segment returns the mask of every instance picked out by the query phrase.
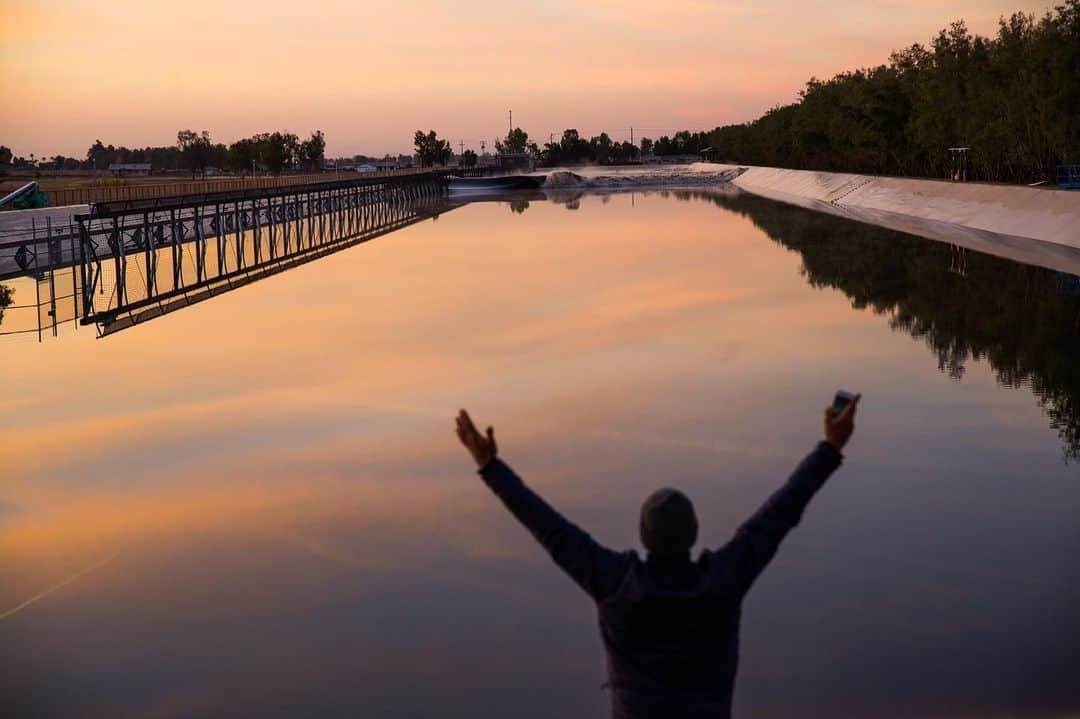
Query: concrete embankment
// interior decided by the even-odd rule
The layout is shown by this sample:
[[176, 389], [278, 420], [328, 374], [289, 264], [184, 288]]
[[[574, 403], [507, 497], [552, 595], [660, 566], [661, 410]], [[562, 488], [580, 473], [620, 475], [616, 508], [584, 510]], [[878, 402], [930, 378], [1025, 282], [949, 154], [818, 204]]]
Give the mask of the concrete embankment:
[[747, 166], [732, 182], [740, 189], [765, 197], [941, 241], [1027, 263], [1080, 275], [1080, 192], [1045, 188], [883, 177]]

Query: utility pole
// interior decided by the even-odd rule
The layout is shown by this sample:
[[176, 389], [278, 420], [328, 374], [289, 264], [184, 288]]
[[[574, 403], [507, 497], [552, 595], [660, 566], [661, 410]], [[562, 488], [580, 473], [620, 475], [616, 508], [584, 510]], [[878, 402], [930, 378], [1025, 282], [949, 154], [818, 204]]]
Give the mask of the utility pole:
[[508, 109], [509, 115], [509, 131], [512, 132], [513, 130], [512, 113], [512, 109], [510, 109], [509, 111]]
[[459, 149], [460, 147], [459, 156], [463, 154], [464, 150], [463, 145], [463, 140], [459, 140]]
[[633, 127], [630, 127], [630, 141], [631, 145], [634, 145], [634, 136]]

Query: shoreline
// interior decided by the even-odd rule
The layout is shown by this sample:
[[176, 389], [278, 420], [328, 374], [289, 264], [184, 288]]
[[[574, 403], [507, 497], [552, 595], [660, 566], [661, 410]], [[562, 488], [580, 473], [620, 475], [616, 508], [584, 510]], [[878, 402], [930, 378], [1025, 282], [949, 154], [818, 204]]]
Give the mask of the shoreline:
[[739, 189], [769, 199], [896, 230], [1033, 265], [1080, 275], [1080, 192], [1055, 189], [981, 183], [954, 183], [950, 181], [885, 177], [751, 166], [717, 165], [722, 168], [742, 170], [730, 183]]

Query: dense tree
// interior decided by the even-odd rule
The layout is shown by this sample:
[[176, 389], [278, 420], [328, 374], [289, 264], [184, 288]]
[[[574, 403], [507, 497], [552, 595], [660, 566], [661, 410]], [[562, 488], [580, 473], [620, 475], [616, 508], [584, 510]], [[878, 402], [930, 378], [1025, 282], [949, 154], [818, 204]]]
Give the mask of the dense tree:
[[309, 139], [300, 143], [299, 150], [299, 163], [305, 170], [321, 169], [325, 161], [325, 137], [321, 130], [317, 130], [311, 134]]
[[205, 169], [208, 165], [212, 156], [213, 146], [209, 131], [203, 130], [201, 134], [188, 129], [177, 131], [177, 144], [180, 150], [183, 165], [192, 173], [193, 178], [198, 174], [205, 174]]
[[112, 160], [111, 159], [116, 149], [110, 144], [107, 148], [99, 138], [87, 151], [86, 160], [90, 165], [90, 169], [106, 169]]
[[[121, 146], [105, 145], [98, 139], [87, 151], [85, 162], [80, 163], [83, 169], [107, 170], [111, 163], [150, 163], [153, 171], [181, 170], [186, 168], [180, 144], [163, 147], [152, 147], [131, 149]], [[65, 162], [65, 169], [70, 169], [69, 164]]]
[[275, 132], [268, 134], [264, 133], [254, 136], [258, 143], [263, 162], [269, 171], [275, 174], [292, 169], [296, 166], [299, 152], [299, 140], [296, 134], [285, 132]]
[[574, 163], [586, 161], [592, 159], [592, 150], [589, 142], [581, 137], [577, 129], [570, 128], [565, 130], [561, 139], [559, 153], [561, 162]]
[[613, 144], [611, 138], [603, 131], [600, 135], [592, 137], [589, 141], [590, 159], [600, 164], [608, 164], [611, 160]]
[[795, 104], [775, 108], [751, 123], [721, 127], [709, 134], [708, 143], [730, 161], [798, 168], [939, 177], [947, 175], [949, 146], [971, 147], [969, 178], [993, 181], [1028, 182], [1051, 179], [1057, 163], [1080, 160], [1080, 0], [1069, 0], [1040, 18], [1018, 13], [1000, 21], [996, 38], [973, 36], [961, 21], [940, 32], [928, 46], [917, 44], [893, 54], [887, 65], [842, 73], [827, 82], [811, 78]]
[[[106, 170], [113, 163], [149, 163], [153, 172], [188, 170], [194, 175], [205, 172], [208, 167], [225, 168], [239, 172], [250, 172], [260, 168], [275, 173], [288, 171], [300, 167], [317, 170], [323, 166], [325, 154], [325, 136], [321, 131], [315, 130], [306, 141], [301, 142], [295, 134], [287, 132], [260, 133], [237, 141], [228, 146], [212, 142], [209, 131], [196, 132], [186, 129], [178, 131], [176, 144], [162, 147], [128, 148], [123, 146], [105, 145], [99, 138], [88, 149], [83, 161], [58, 155], [38, 165], [41, 169], [60, 170], [91, 169]], [[13, 165], [28, 167], [34, 163], [22, 158], [13, 158]], [[0, 148], [1, 159], [6, 148]]]
[[[969, 178], [992, 181], [1029, 182], [1052, 179], [1056, 164], [1080, 160], [1080, 2], [1069, 0], [1039, 18], [1019, 13], [1000, 20], [996, 38], [973, 36], [961, 21], [940, 32], [927, 46], [917, 44], [893, 54], [888, 64], [842, 73], [829, 80], [810, 79], [794, 104], [775, 107], [753, 122], [719, 127], [709, 132], [684, 130], [658, 139], [642, 138], [640, 156], [695, 156], [708, 147], [730, 162], [808, 169], [935, 177], [947, 176], [950, 163], [948, 147], [970, 146]], [[539, 153], [539, 163], [549, 165], [588, 162], [626, 162], [638, 159], [603, 133], [586, 141], [570, 128], [558, 143], [547, 143]]]
[[226, 166], [229, 171], [242, 173], [254, 171], [257, 158], [256, 142], [250, 138], [243, 138], [229, 145], [227, 152], [226, 162]]
[[709, 132], [693, 132], [684, 130], [676, 133], [673, 137], [661, 136], [651, 147], [653, 154], [660, 156], [685, 155], [696, 156], [703, 150], [709, 147]]
[[11, 149], [6, 146], [0, 145], [0, 167], [9, 165], [12, 163], [13, 155]]
[[528, 134], [520, 128], [513, 128], [503, 141], [496, 141], [496, 150], [500, 153], [522, 153], [526, 152], [528, 143]]
[[431, 130], [426, 134], [417, 129], [414, 138], [414, 142], [417, 156], [422, 167], [426, 167], [438, 164], [445, 165], [448, 161], [452, 153], [449, 142], [438, 138], [435, 131]]
[[235, 172], [253, 172], [264, 169], [276, 174], [293, 169], [301, 164], [300, 142], [295, 134], [286, 132], [258, 133], [250, 138], [240, 139], [229, 146], [225, 160], [226, 167]]
[[478, 157], [476, 152], [470, 149], [463, 152], [460, 157], [461, 165], [465, 167], [475, 167], [478, 162]]

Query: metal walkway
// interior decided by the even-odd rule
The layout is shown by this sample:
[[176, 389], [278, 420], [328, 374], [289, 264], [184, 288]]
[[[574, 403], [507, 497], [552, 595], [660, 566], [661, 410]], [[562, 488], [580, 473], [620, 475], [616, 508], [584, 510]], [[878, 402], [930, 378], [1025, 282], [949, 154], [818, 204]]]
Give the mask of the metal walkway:
[[[0, 326], [0, 334], [32, 333], [34, 318], [39, 339], [50, 329], [54, 335], [60, 323], [77, 319], [84, 325], [95, 324], [101, 337], [450, 210], [446, 197], [448, 172], [433, 172], [382, 178], [355, 178], [331, 183], [94, 204], [62, 233], [51, 226], [35, 239], [3, 244], [19, 269], [6, 277], [19, 276], [24, 284], [36, 277], [35, 303], [9, 306], [7, 327]], [[10, 322], [14, 309], [30, 313], [13, 329]], [[21, 301], [26, 291], [20, 288], [16, 300]]]

